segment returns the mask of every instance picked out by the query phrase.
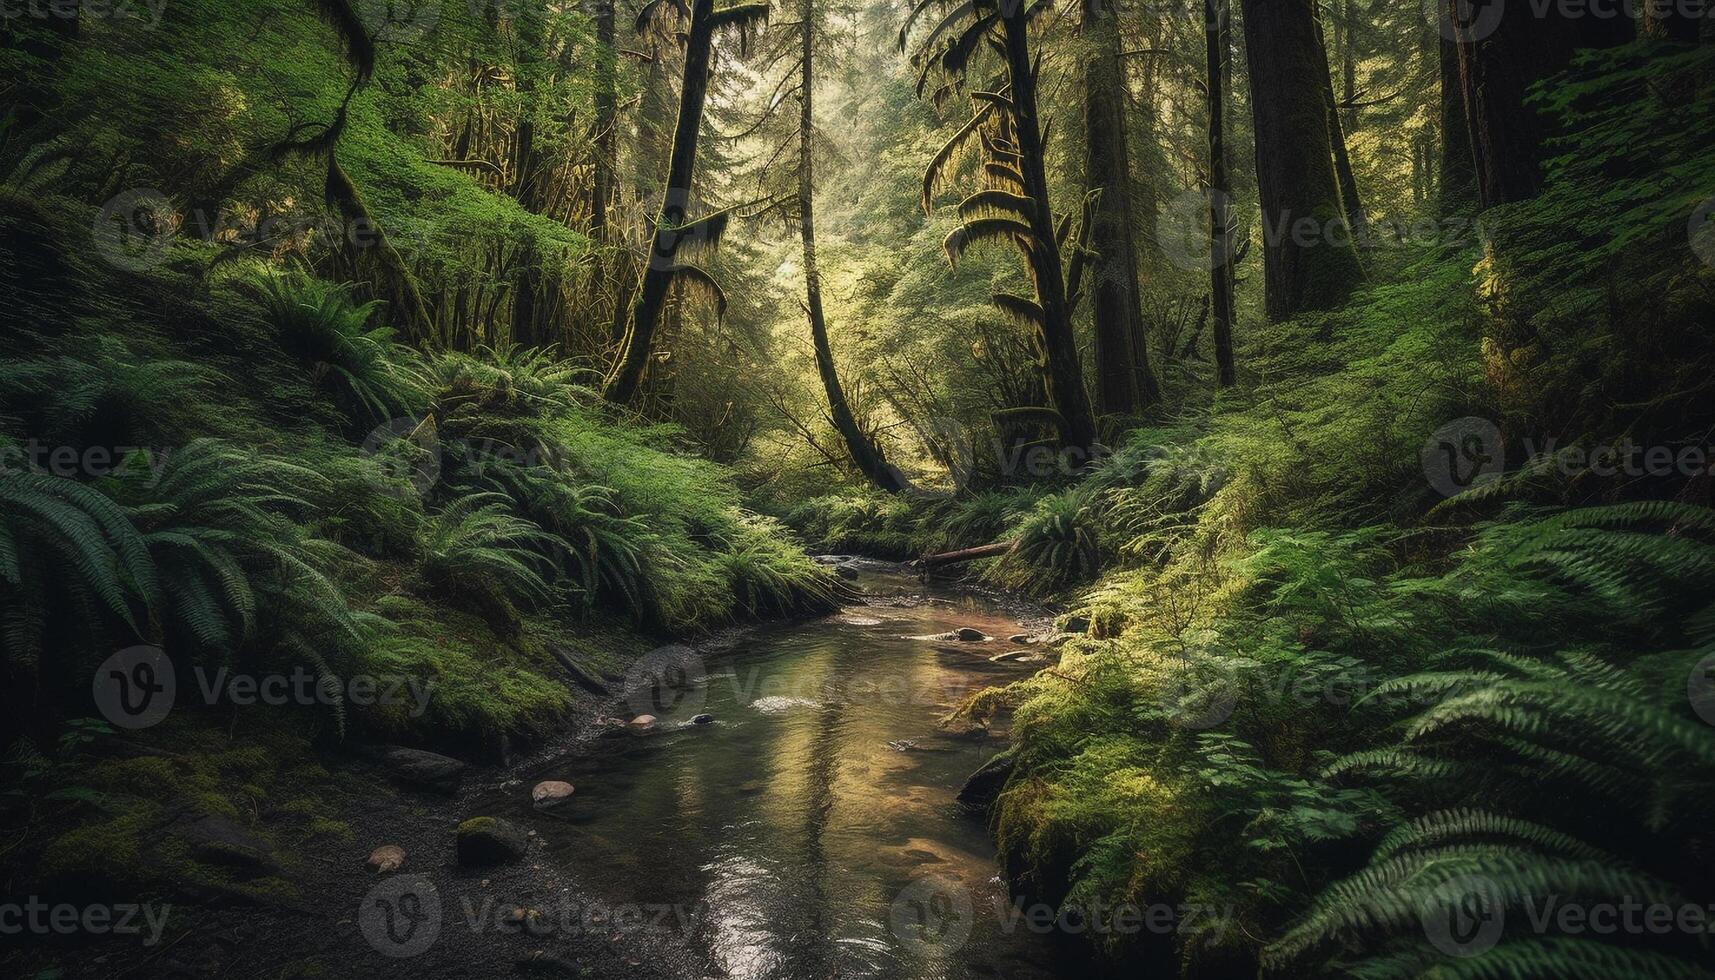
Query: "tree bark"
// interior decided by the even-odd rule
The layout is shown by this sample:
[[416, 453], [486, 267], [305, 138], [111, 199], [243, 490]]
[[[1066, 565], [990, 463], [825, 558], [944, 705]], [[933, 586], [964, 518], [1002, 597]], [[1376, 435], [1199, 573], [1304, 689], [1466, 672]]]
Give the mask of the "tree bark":
[[830, 417], [845, 443], [854, 464], [875, 486], [892, 494], [908, 489], [909, 483], [897, 469], [889, 465], [859, 425], [845, 395], [832, 354], [823, 304], [815, 235], [813, 200], [814, 194], [814, 82], [815, 0], [801, 0], [802, 31], [799, 145], [798, 200], [806, 290], [805, 310], [810, 324], [816, 361], [828, 402]]
[[679, 242], [677, 228], [686, 223], [710, 72], [713, 0], [692, 0], [692, 12], [687, 34], [683, 86], [668, 175], [638, 296], [616, 362], [605, 381], [604, 396], [609, 403], [628, 404], [636, 392], [652, 353], [652, 340], [673, 274]]
[[1442, 212], [1449, 212], [1474, 202], [1476, 195], [1476, 176], [1471, 137], [1460, 73], [1458, 44], [1453, 40], [1452, 0], [1442, 0], [1439, 15], [1439, 48], [1441, 91], [1439, 123], [1441, 139], [1438, 185]]
[[1138, 252], [1133, 224], [1130, 157], [1126, 128], [1120, 36], [1114, 12], [1101, 9], [1100, 0], [1086, 0], [1083, 17], [1083, 36], [1091, 48], [1086, 57], [1084, 79], [1086, 144], [1085, 181], [1087, 190], [1102, 192], [1094, 216], [1092, 243], [1100, 257], [1089, 288], [1092, 294], [1097, 408], [1103, 414], [1132, 415], [1160, 401], [1160, 389], [1148, 359], [1138, 294]]
[[1059, 414], [1058, 435], [1063, 445], [1087, 450], [1096, 444], [1096, 431], [1071, 322], [1064, 271], [1058, 246], [1045, 170], [1045, 152], [1037, 104], [1036, 72], [1029, 52], [1027, 12], [1023, 3], [1014, 3], [1001, 20], [1026, 197], [1031, 200], [1031, 270], [1044, 316], [1035, 336], [1048, 406]]
[[1286, 319], [1305, 311], [1333, 307], [1344, 300], [1363, 273], [1345, 218], [1332, 152], [1334, 135], [1327, 92], [1331, 83], [1313, 0], [1243, 0], [1246, 43], [1255, 123], [1258, 185], [1264, 224], [1266, 306], [1271, 319]]
[[1479, 200], [1484, 208], [1529, 198], [1539, 191], [1547, 125], [1528, 100], [1532, 86], [1566, 67], [1579, 47], [1609, 47], [1632, 39], [1633, 25], [1628, 17], [1601, 18], [1554, 13], [1538, 18], [1528, 3], [1492, 4], [1470, 7], [1471, 17], [1454, 16], [1462, 91], [1473, 149]]
[[1232, 246], [1228, 167], [1225, 132], [1227, 66], [1230, 55], [1230, 0], [1205, 0], [1205, 27], [1209, 129], [1210, 187], [1210, 260], [1212, 324], [1218, 387], [1224, 388], [1236, 385], [1236, 367], [1232, 340], [1233, 292]]

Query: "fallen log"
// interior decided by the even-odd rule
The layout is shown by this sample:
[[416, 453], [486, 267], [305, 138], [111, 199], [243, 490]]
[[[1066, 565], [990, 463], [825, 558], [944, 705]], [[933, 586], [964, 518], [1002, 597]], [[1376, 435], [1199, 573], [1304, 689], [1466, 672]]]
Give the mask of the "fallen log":
[[1001, 556], [1010, 552], [1017, 546], [1018, 542], [1014, 540], [937, 554], [924, 556], [910, 563], [913, 568], [930, 569]]

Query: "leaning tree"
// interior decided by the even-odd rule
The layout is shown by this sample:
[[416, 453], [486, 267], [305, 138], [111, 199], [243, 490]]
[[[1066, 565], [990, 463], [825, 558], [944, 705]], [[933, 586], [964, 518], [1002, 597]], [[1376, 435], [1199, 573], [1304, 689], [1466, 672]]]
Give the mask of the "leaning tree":
[[654, 334], [670, 288], [677, 283], [713, 294], [721, 306], [725, 298], [709, 274], [682, 261], [683, 253], [698, 245], [713, 246], [723, 234], [731, 214], [724, 210], [693, 219], [690, 214], [700, 131], [712, 67], [715, 37], [728, 30], [746, 35], [769, 17], [768, 3], [744, 4], [717, 11], [712, 0], [649, 0], [640, 10], [637, 21], [640, 34], [657, 17], [679, 22], [685, 47], [684, 70], [679, 111], [662, 200], [651, 233], [652, 242], [635, 303], [614, 364], [605, 379], [604, 398], [623, 405], [632, 399], [651, 357]]
[[1013, 412], [1014, 421], [1030, 416], [1052, 423], [1062, 446], [1088, 449], [1097, 441], [1095, 424], [1071, 322], [1083, 290], [1084, 274], [1094, 256], [1089, 244], [1095, 195], [1085, 197], [1078, 215], [1055, 213], [1050, 198], [1045, 165], [1047, 133], [1038, 111], [1039, 58], [1031, 55], [1032, 28], [1044, 24], [1050, 0], [917, 0], [899, 35], [900, 48], [906, 49], [914, 29], [930, 15], [942, 13], [912, 59], [920, 68], [918, 91], [922, 96], [934, 74], [942, 81], [931, 96], [938, 105], [960, 90], [973, 60], [990, 51], [1002, 65], [993, 87], [969, 92], [974, 113], [935, 156], [924, 174], [922, 204], [931, 213], [937, 192], [953, 181], [965, 159], [979, 153], [979, 187], [958, 206], [962, 223], [947, 237], [944, 249], [953, 264], [974, 244], [993, 241], [1013, 244], [1019, 251], [1034, 295], [995, 294], [995, 307], [1032, 330], [1048, 405]]

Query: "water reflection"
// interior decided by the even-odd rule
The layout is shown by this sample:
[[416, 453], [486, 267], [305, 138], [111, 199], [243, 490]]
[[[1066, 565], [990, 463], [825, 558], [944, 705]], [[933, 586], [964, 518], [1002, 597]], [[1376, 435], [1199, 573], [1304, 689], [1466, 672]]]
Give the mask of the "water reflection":
[[[612, 742], [588, 757], [558, 763], [546, 776], [572, 775], [579, 789], [561, 822], [543, 830], [552, 858], [564, 862], [609, 901], [697, 906], [699, 914], [689, 937], [710, 976], [742, 980], [816, 980], [827, 978], [1053, 977], [1043, 937], [1003, 929], [994, 909], [1006, 902], [983, 827], [955, 813], [952, 798], [965, 777], [1002, 745], [951, 737], [935, 721], [971, 690], [1025, 675], [1029, 667], [998, 668], [987, 657], [1011, 646], [924, 639], [966, 625], [1003, 638], [1017, 631], [1016, 620], [985, 600], [968, 597], [957, 603], [859, 606], [829, 620], [762, 633], [710, 668], [705, 708], [716, 721]], [[947, 890], [967, 900], [967, 940], [943, 928]], [[902, 922], [936, 926], [927, 942], [901, 937]], [[946, 883], [917, 896], [912, 883], [925, 879]], [[915, 589], [913, 582], [872, 579], [866, 584]]]

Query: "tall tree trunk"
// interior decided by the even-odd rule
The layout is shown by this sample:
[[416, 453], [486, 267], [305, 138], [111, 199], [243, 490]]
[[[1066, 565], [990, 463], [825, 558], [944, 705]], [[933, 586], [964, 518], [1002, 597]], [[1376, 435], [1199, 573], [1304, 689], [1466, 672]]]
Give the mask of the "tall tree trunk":
[[[1461, 4], [1454, 17], [1463, 96], [1473, 148], [1479, 201], [1484, 208], [1532, 197], [1540, 188], [1546, 126], [1537, 109], [1527, 102], [1532, 86], [1566, 67], [1578, 47], [1608, 47], [1631, 39], [1633, 27], [1629, 17], [1599, 18], [1552, 11], [1539, 19], [1529, 3], [1492, 3], [1479, 6]], [[1456, 16], [1462, 10], [1472, 16]]]
[[638, 296], [616, 361], [604, 384], [605, 399], [623, 405], [631, 401], [651, 357], [653, 337], [672, 277], [678, 245], [678, 228], [686, 223], [710, 72], [713, 0], [693, 0], [687, 35], [683, 86], [668, 175]]
[[1057, 240], [1045, 170], [1045, 152], [1037, 104], [1037, 75], [1029, 52], [1029, 29], [1024, 3], [1011, 4], [1002, 20], [1005, 52], [1015, 117], [1025, 194], [1031, 201], [1032, 261], [1028, 263], [1044, 315], [1035, 337], [1048, 406], [1058, 414], [1059, 437], [1063, 445], [1088, 450], [1096, 444], [1095, 424], [1083, 377], [1066, 291], [1066, 281]]
[[595, 0], [595, 22], [597, 45], [596, 90], [594, 95], [595, 127], [595, 146], [592, 197], [591, 237], [599, 244], [607, 241], [608, 210], [615, 191], [613, 175], [617, 155], [616, 34], [613, 0]]
[[1127, 141], [1120, 36], [1114, 12], [1101, 9], [1100, 0], [1086, 0], [1083, 17], [1083, 35], [1090, 48], [1086, 55], [1084, 80], [1086, 141], [1085, 182], [1088, 190], [1102, 192], [1094, 217], [1092, 243], [1100, 257], [1090, 289], [1093, 296], [1094, 354], [1098, 411], [1104, 414], [1132, 415], [1160, 401], [1160, 389], [1149, 362], [1138, 301], [1138, 257], [1133, 220], [1130, 157]]
[[1233, 294], [1232, 244], [1228, 168], [1225, 132], [1227, 65], [1230, 55], [1230, 0], [1205, 0], [1210, 177], [1210, 261], [1212, 322], [1218, 387], [1226, 388], [1236, 384], [1236, 369], [1232, 338]]
[[1439, 48], [1441, 91], [1439, 123], [1441, 139], [1438, 180], [1441, 208], [1445, 213], [1474, 202], [1476, 194], [1476, 174], [1470, 131], [1459, 68], [1459, 50], [1454, 38], [1452, 7], [1455, 0], [1440, 0], [1439, 23]]
[[817, 365], [829, 406], [829, 415], [845, 443], [854, 464], [871, 482], [884, 491], [897, 494], [910, 486], [898, 470], [887, 464], [881, 453], [859, 426], [841, 385], [831, 349], [822, 298], [814, 225], [814, 82], [815, 0], [801, 0], [802, 31], [799, 145], [798, 198], [806, 289], [805, 310], [809, 321]]
[[1287, 319], [1303, 311], [1333, 307], [1345, 299], [1363, 274], [1349, 233], [1341, 234], [1345, 215], [1332, 157], [1333, 131], [1326, 92], [1331, 84], [1313, 0], [1242, 0], [1255, 125], [1258, 185], [1265, 232], [1265, 283], [1268, 315], [1275, 319]]
[[[1318, 33], [1322, 40], [1322, 56], [1327, 83], [1324, 88], [1330, 134], [1330, 148], [1340, 191], [1343, 213], [1356, 241], [1363, 242], [1367, 236], [1367, 221], [1350, 156], [1342, 110], [1334, 92], [1324, 33]], [[1349, 99], [1355, 86], [1355, 68], [1348, 63], [1346, 84]], [[1346, 112], [1347, 119], [1356, 121], [1356, 109]], [[1345, 33], [1345, 47], [1350, 48], [1351, 33]], [[1344, 55], [1349, 59], [1351, 53], [1347, 50]]]

